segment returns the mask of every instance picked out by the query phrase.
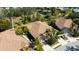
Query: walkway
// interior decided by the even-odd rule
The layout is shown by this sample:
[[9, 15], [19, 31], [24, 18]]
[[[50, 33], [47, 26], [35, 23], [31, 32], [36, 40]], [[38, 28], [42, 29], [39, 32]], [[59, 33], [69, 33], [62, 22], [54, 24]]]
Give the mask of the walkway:
[[68, 42], [61, 38], [59, 38], [58, 41], [61, 45], [64, 45], [68, 43]]

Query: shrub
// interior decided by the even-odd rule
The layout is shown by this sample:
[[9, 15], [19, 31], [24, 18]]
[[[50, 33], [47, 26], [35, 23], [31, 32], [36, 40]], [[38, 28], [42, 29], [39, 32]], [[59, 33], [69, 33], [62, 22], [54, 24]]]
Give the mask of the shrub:
[[56, 43], [57, 42], [57, 38], [52, 36], [49, 38], [48, 37], [47, 43], [50, 45], [52, 45]]
[[23, 32], [22, 27], [17, 27], [15, 30], [16, 34], [19, 35], [23, 34]]
[[22, 27], [23, 32], [27, 34], [28, 34], [29, 30], [28, 31], [27, 27]]
[[51, 45], [57, 42], [58, 36], [59, 33], [60, 35], [59, 31], [55, 30], [57, 29], [51, 28], [53, 29], [47, 29], [45, 33], [47, 38], [47, 42], [50, 46]]

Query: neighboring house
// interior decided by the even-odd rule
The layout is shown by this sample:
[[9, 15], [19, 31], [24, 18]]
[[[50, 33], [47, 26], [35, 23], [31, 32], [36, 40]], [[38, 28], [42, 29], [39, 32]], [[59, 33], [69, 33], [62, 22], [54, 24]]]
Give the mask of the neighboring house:
[[65, 11], [69, 8], [67, 7], [57, 7], [55, 8], [59, 9], [63, 11]]
[[66, 19], [63, 17], [59, 17], [61, 18], [57, 18], [56, 21], [56, 27], [57, 25], [59, 29], [70, 28], [71, 27], [73, 22], [72, 21], [71, 19]]
[[51, 27], [45, 22], [37, 21], [35, 22], [33, 22], [26, 25], [29, 31], [34, 38], [40, 37], [40, 35], [44, 33], [46, 30], [47, 29]]
[[72, 10], [75, 12], [79, 12], [79, 8], [77, 7], [76, 7]]
[[6, 31], [0, 33], [0, 50], [3, 51], [18, 51], [23, 48], [26, 47], [30, 46], [29, 45], [29, 42], [25, 39], [19, 35], [16, 35], [14, 31], [11, 29], [10, 30], [6, 30]]

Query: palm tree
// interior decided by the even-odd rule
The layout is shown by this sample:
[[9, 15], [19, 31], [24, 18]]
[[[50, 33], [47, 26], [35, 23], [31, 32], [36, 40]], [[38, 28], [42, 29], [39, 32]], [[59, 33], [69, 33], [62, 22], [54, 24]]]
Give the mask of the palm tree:
[[13, 29], [14, 29], [14, 24], [13, 20], [14, 16], [13, 17], [14, 13], [14, 8], [12, 7], [8, 8], [10, 9], [4, 8], [3, 9], [4, 16], [9, 18]]
[[34, 48], [38, 51], [43, 51], [42, 45], [40, 41], [40, 39], [36, 38], [34, 44], [35, 47]]
[[46, 33], [46, 36], [48, 40], [47, 41], [48, 44], [51, 45], [57, 42], [58, 36], [57, 34], [59, 33], [54, 29], [47, 29], [45, 33]]
[[48, 37], [52, 36], [52, 30], [51, 29], [47, 29], [45, 33], [46, 35], [46, 37]]

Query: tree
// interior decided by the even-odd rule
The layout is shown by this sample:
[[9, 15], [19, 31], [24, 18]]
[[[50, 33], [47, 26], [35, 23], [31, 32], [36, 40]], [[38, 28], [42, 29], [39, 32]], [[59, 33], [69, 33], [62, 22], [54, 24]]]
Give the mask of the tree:
[[49, 37], [53, 35], [51, 34], [53, 34], [51, 29], [47, 29], [45, 33], [47, 38], [51, 38]]
[[44, 19], [42, 15], [39, 13], [37, 13], [36, 16], [36, 20], [42, 21]]
[[21, 10], [23, 8], [20, 7], [18, 7], [14, 9], [14, 13], [13, 16], [18, 17], [23, 15], [21, 14], [23, 14]]
[[64, 15], [63, 11], [62, 11], [59, 9], [55, 8], [51, 8], [51, 11], [52, 15], [54, 18], [61, 17]]
[[73, 13], [73, 8], [68, 8], [65, 12], [64, 17], [69, 18], [71, 18]]
[[43, 51], [42, 44], [40, 43], [40, 39], [36, 38], [34, 44], [36, 50], [39, 51]]
[[57, 39], [55, 37], [51, 36], [49, 37], [51, 38], [48, 38], [47, 42], [50, 46], [51, 45], [57, 42]]
[[18, 35], [22, 35], [23, 33], [22, 27], [17, 27], [15, 30], [16, 34]]
[[13, 23], [14, 11], [15, 11], [13, 7], [8, 8], [10, 9], [4, 8], [3, 9], [4, 16], [9, 18], [13, 29], [14, 27], [14, 21]]
[[31, 7], [22, 7], [21, 10], [23, 16], [30, 15], [36, 10], [33, 6], [33, 8]]
[[15, 31], [17, 35], [21, 35], [26, 34], [28, 33], [28, 29], [25, 27], [24, 27], [19, 26], [15, 28]]
[[0, 20], [0, 32], [11, 28], [11, 23], [7, 20], [4, 19]]
[[54, 29], [50, 30], [52, 29], [47, 29], [46, 32], [46, 36], [48, 40], [47, 41], [48, 44], [51, 45], [57, 42], [58, 40], [57, 41], [58, 37], [57, 34], [59, 33]]
[[43, 15], [38, 12], [34, 12], [32, 15], [32, 16], [31, 20], [34, 21], [43, 21], [44, 19]]
[[73, 23], [71, 28], [69, 28], [69, 34], [74, 37], [78, 37], [79, 36], [78, 25], [74, 23]]
[[31, 22], [31, 17], [29, 16], [22, 16], [20, 20], [21, 20], [22, 24], [26, 24], [30, 22]]
[[79, 25], [79, 18], [75, 18], [74, 20], [73, 18], [73, 22], [78, 25]]

